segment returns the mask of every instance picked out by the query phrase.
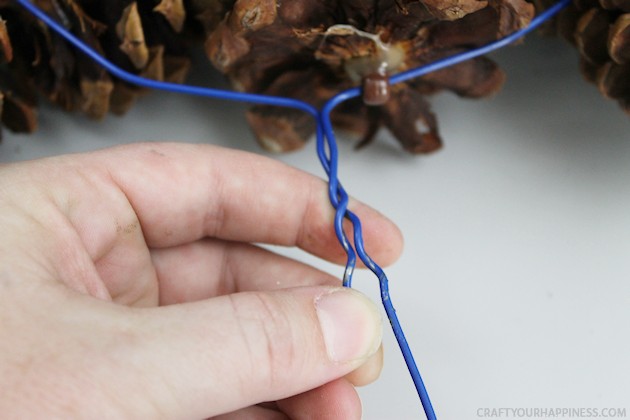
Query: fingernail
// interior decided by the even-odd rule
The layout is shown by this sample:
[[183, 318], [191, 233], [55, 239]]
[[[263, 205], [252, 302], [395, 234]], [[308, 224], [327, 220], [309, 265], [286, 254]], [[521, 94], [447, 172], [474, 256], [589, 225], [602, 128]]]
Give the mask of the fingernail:
[[315, 301], [316, 309], [328, 355], [332, 362], [347, 362], [366, 358], [373, 354], [379, 347], [382, 337], [382, 322], [378, 309], [367, 297], [356, 291], [344, 287], [318, 296]]

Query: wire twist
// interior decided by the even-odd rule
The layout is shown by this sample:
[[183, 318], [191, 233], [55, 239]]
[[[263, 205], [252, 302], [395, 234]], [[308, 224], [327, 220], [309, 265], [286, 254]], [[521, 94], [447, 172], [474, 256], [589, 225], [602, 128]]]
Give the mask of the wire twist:
[[[358, 216], [348, 209], [349, 197], [338, 178], [338, 152], [336, 139], [330, 117], [332, 110], [341, 103], [361, 95], [361, 88], [357, 87], [340, 92], [325, 103], [321, 110], [305, 102], [285, 97], [238, 92], [158, 81], [142, 77], [123, 70], [102, 56], [86, 44], [28, 0], [15, 0], [22, 6], [79, 50], [106, 69], [109, 73], [129, 83], [148, 88], [153, 89], [218, 99], [292, 108], [306, 112], [315, 118], [317, 123], [316, 136], [317, 154], [322, 166], [328, 177], [329, 199], [335, 209], [334, 228], [337, 237], [347, 256], [346, 265], [343, 276], [343, 286], [352, 287], [352, 278], [358, 257], [378, 278], [382, 303], [428, 420], [435, 420], [436, 416], [418, 368], [397, 316], [389, 294], [389, 281], [381, 267], [373, 261], [364, 248], [361, 222]], [[503, 38], [478, 48], [453, 55], [417, 68], [396, 74], [390, 77], [390, 84], [401, 83], [488, 53], [508, 45], [532, 31], [551, 18], [569, 4], [573, 0], [561, 0], [531, 20], [530, 25]], [[348, 219], [352, 224], [354, 248], [343, 228], [343, 219]]]

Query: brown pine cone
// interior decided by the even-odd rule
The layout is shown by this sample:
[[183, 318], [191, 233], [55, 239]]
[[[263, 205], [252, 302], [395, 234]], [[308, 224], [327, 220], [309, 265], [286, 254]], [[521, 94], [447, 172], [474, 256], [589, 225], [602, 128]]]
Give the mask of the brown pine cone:
[[[0, 93], [4, 98], [2, 121], [5, 126], [17, 132], [31, 132], [37, 128], [36, 109], [38, 96], [42, 96], [68, 111], [79, 110], [96, 119], [104, 117], [109, 110], [120, 115], [128, 110], [143, 90], [113, 78], [100, 67], [34, 18], [20, 6], [8, 0], [0, 0]], [[140, 2], [125, 0], [108, 1], [88, 0], [39, 0], [34, 3], [87, 44], [125, 70], [154, 79], [183, 82], [190, 67], [186, 38], [181, 35], [186, 18], [183, 0], [144, 1]]]
[[[426, 99], [427, 95], [446, 89], [464, 97], [488, 96], [500, 89], [504, 79], [502, 71], [488, 58], [478, 58], [404, 84], [389, 86], [387, 76], [449, 55], [485, 44], [527, 25], [533, 16], [533, 7], [524, 0], [210, 0], [35, 0], [36, 4], [86, 43], [125, 70], [159, 80], [183, 82], [190, 65], [189, 47], [198, 38], [205, 39], [205, 49], [214, 66], [226, 75], [237, 90], [298, 98], [319, 107], [336, 92], [362, 84], [364, 97], [343, 104], [333, 114], [334, 125], [358, 136], [362, 145], [369, 142], [381, 126], [387, 127], [408, 151], [415, 153], [429, 152], [439, 148], [441, 143], [436, 120]], [[80, 110], [95, 118], [102, 118], [108, 111], [123, 114], [143, 91], [114, 78], [10, 0], [0, 0], [0, 109], [4, 126], [17, 131], [33, 131], [36, 127], [36, 106], [38, 97], [42, 96], [69, 111]], [[265, 106], [254, 106], [246, 116], [260, 143], [269, 150], [286, 151], [301, 147], [314, 134], [314, 119], [302, 112]]]
[[[208, 32], [206, 51], [213, 64], [229, 78], [235, 88], [242, 91], [289, 96], [320, 106], [335, 93], [347, 88], [362, 84], [364, 88], [363, 98], [346, 103], [333, 113], [333, 124], [356, 135], [361, 139], [360, 145], [368, 143], [381, 126], [387, 127], [408, 151], [414, 153], [430, 152], [440, 147], [441, 142], [435, 117], [425, 99], [427, 95], [446, 88], [463, 97], [482, 97], [498, 92], [505, 76], [491, 60], [481, 57], [434, 73], [408, 83], [387, 88], [386, 75], [415, 67], [449, 55], [488, 43], [527, 25], [533, 16], [533, 7], [522, 0], [316, 0], [237, 0], [232, 9], [215, 29]], [[315, 127], [312, 119], [296, 111], [279, 110], [268, 106], [254, 106], [248, 114], [248, 119], [260, 143], [270, 151], [286, 151], [300, 148], [314, 132]]]
[[[564, 10], [555, 21], [551, 31], [559, 34], [577, 47], [580, 54], [580, 69], [587, 80], [597, 85], [600, 91], [604, 96], [617, 101], [625, 112], [630, 114], [630, 0], [574, 0], [571, 6]], [[542, 7], [549, 5], [549, 0], [544, 0]]]

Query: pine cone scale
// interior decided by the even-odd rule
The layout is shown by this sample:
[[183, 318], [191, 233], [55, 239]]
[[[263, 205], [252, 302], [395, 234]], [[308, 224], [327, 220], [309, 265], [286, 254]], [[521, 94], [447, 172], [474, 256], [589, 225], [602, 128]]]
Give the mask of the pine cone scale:
[[8, 62], [12, 61], [13, 57], [13, 51], [11, 42], [6, 24], [6, 22], [0, 16], [0, 52], [1, 56], [0, 56], [3, 60]]
[[608, 42], [608, 48], [611, 57], [617, 64], [624, 64], [630, 62], [630, 13], [626, 13], [618, 17], [614, 24], [611, 27]]
[[562, 12], [556, 21], [555, 30], [558, 34], [576, 46], [580, 54], [579, 67], [586, 80], [596, 85], [604, 96], [617, 101], [623, 110], [630, 113], [630, 91], [629, 87], [630, 79], [630, 12], [630, 0], [574, 0], [572, 5]]

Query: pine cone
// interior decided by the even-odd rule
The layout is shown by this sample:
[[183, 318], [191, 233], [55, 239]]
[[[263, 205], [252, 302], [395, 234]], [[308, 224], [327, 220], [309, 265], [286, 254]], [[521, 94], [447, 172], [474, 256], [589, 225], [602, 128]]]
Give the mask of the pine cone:
[[[4, 100], [2, 123], [17, 132], [32, 132], [37, 127], [36, 108], [38, 97], [42, 96], [68, 111], [79, 110], [96, 119], [102, 118], [110, 111], [120, 115], [129, 109], [143, 90], [111, 77], [104, 69], [70, 45], [16, 4], [8, 0], [0, 0], [0, 95]], [[91, 47], [125, 70], [157, 80], [183, 82], [190, 67], [187, 38], [181, 35], [187, 15], [182, 0], [143, 1], [139, 2], [125, 0], [109, 1], [87, 0], [39, 0], [34, 3]], [[201, 1], [192, 1], [191, 10], [195, 9]]]
[[[435, 118], [426, 99], [427, 95], [446, 89], [464, 97], [482, 97], [495, 93], [503, 83], [504, 73], [488, 58], [477, 58], [404, 84], [389, 86], [387, 76], [449, 55], [485, 44], [527, 25], [533, 16], [533, 7], [524, 0], [189, 0], [114, 0], [106, 2], [95, 0], [36, 0], [36, 4], [81, 39], [123, 69], [155, 79], [182, 82], [190, 66], [189, 49], [199, 34], [205, 41], [205, 49], [213, 65], [227, 76], [236, 90], [292, 97], [304, 100], [318, 107], [337, 92], [353, 86], [363, 85], [363, 97], [343, 104], [333, 114], [334, 125], [360, 137], [360, 145], [367, 144], [381, 127], [387, 127], [408, 151], [415, 153], [430, 152], [440, 147], [441, 142]], [[108, 111], [123, 114], [144, 91], [114, 78], [9, 0], [0, 0], [0, 108], [3, 124], [15, 131], [34, 131], [37, 121], [35, 111], [38, 97], [42, 96], [67, 110], [81, 110], [91, 117], [102, 118]], [[301, 147], [316, 129], [314, 120], [303, 112], [267, 106], [254, 106], [246, 115], [260, 143], [269, 150], [286, 151]]]
[[[441, 142], [435, 118], [424, 96], [446, 88], [463, 97], [480, 97], [493, 94], [500, 89], [505, 75], [487, 58], [478, 58], [426, 76], [418, 80], [388, 88], [386, 75], [415, 67], [449, 55], [485, 44], [527, 25], [533, 16], [533, 7], [522, 0], [311, 0], [236, 0], [233, 7], [216, 29], [208, 33], [206, 51], [213, 64], [228, 76], [235, 88], [242, 91], [289, 96], [303, 100], [319, 107], [336, 92], [363, 83], [364, 97], [344, 104], [332, 116], [334, 125], [361, 138], [360, 145], [368, 143], [381, 126], [387, 127], [408, 151], [414, 153], [430, 152], [440, 147]], [[248, 119], [263, 147], [275, 151], [285, 151], [300, 148], [315, 130], [313, 119], [297, 111], [280, 110], [269, 106], [255, 106], [248, 112]]]
[[[617, 101], [625, 112], [630, 114], [630, 0], [574, 0], [572, 4], [560, 14], [549, 31], [560, 35], [577, 47], [580, 54], [580, 69], [587, 80], [597, 85], [600, 91], [604, 96]], [[541, 7], [547, 6], [549, 0], [545, 0]]]

